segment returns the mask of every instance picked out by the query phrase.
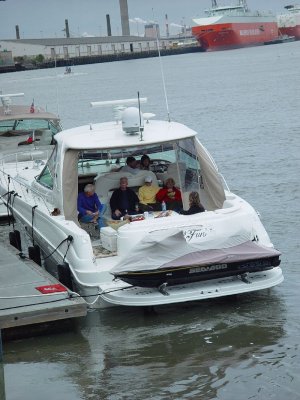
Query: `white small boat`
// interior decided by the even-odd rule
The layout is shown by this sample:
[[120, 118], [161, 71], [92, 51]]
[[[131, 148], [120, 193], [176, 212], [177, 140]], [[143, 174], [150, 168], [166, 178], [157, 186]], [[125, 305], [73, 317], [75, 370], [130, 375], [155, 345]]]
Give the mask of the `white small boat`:
[[64, 74], [67, 75], [74, 73], [73, 72], [71, 67], [69, 66], [65, 68], [65, 70]]
[[[0, 150], [7, 150], [7, 140], [4, 144], [4, 138], [15, 138], [19, 136], [24, 140], [25, 138], [29, 144], [35, 141], [39, 141], [44, 132], [51, 131], [52, 136], [62, 130], [59, 117], [52, 113], [47, 112], [41, 107], [34, 104], [34, 99], [30, 105], [16, 105], [12, 104], [12, 98], [24, 96], [24, 93], [15, 93], [13, 94], [0, 94], [0, 98], [2, 103], [0, 107], [0, 136], [1, 140], [0, 145]], [[15, 140], [11, 142], [15, 144]]]
[[[22, 250], [26, 254], [28, 245], [34, 258], [39, 259], [39, 251], [43, 265], [71, 289], [83, 296], [91, 307], [126, 306], [151, 306], [192, 301], [251, 292], [272, 287], [284, 281], [280, 266], [280, 253], [274, 248], [258, 214], [249, 203], [230, 191], [219, 172], [210, 154], [200, 142], [195, 131], [177, 122], [153, 120], [154, 114], [143, 114], [140, 110], [141, 99], [138, 107], [127, 107], [132, 100], [92, 103], [93, 106], [112, 104], [116, 106], [116, 121], [92, 124], [62, 131], [55, 135], [56, 143], [52, 151], [31, 150], [26, 153], [7, 155], [0, 160], [0, 192], [19, 225]], [[127, 176], [130, 187], [135, 190], [144, 183], [145, 177], [150, 174], [154, 183], [159, 184], [167, 177], [172, 176], [182, 193], [184, 209], [188, 208], [188, 196], [191, 191], [197, 191], [207, 212], [190, 215], [182, 215], [174, 211], [153, 213], [153, 215], [139, 215], [130, 222], [111, 220], [109, 202], [113, 189], [118, 188], [120, 177]], [[94, 182], [100, 201], [108, 205], [105, 217], [107, 227], [101, 229], [100, 235], [82, 228], [78, 222], [77, 197], [85, 184]], [[152, 161], [150, 172], [142, 170], [135, 174], [120, 171], [116, 172], [116, 165], [123, 164], [129, 154], [139, 158], [146, 153]]]

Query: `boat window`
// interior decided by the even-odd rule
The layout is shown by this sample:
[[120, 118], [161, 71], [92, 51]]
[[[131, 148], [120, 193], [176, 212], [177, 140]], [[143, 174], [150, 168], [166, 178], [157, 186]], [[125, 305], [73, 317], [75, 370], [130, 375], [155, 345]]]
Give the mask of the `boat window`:
[[53, 189], [53, 178], [51, 174], [50, 170], [48, 166], [46, 166], [40, 175], [37, 179], [38, 182], [42, 185], [48, 188], [49, 189]]
[[166, 143], [162, 144], [154, 144], [143, 147], [139, 146], [121, 149], [97, 150], [90, 150], [79, 153], [78, 168], [78, 173], [81, 174], [93, 173], [95, 172], [99, 174], [114, 171], [126, 164], [126, 158], [129, 156], [134, 156], [139, 161], [144, 154], [148, 155], [152, 162], [152, 168], [153, 172], [164, 172], [159, 169], [166, 169], [163, 166], [176, 161], [175, 143]]
[[49, 189], [53, 189], [54, 183], [55, 169], [57, 157], [57, 150], [56, 145], [46, 165], [39, 176], [36, 178], [37, 182], [43, 186], [44, 186]]
[[14, 125], [13, 126], [13, 121], [1, 121], [0, 124], [0, 133], [6, 132], [12, 130]]
[[78, 166], [78, 176], [90, 175], [100, 175], [105, 173], [117, 171], [126, 164], [126, 158], [133, 155], [139, 161], [143, 155], [148, 155], [151, 161], [150, 167], [162, 184], [169, 175], [173, 177], [180, 188], [185, 191], [199, 190], [200, 181], [200, 167], [195, 145], [194, 137], [189, 139], [180, 140], [176, 142], [170, 142], [161, 144], [153, 144], [146, 146], [139, 146], [121, 149], [116, 149], [86, 150], [79, 153]]
[[27, 132], [49, 130], [51, 130], [52, 134], [54, 135], [60, 131], [61, 131], [61, 127], [53, 121], [43, 120], [26, 119], [24, 120], [18, 120], [2, 121], [0, 124], [0, 133], [9, 132], [13, 133], [22, 132], [26, 133]]
[[181, 188], [187, 191], [199, 190], [199, 178], [201, 174], [200, 171], [200, 166], [197, 153], [196, 151], [195, 140], [194, 138], [190, 138], [183, 140], [179, 141], [177, 147], [177, 153], [176, 157], [178, 162], [178, 170], [181, 176]]

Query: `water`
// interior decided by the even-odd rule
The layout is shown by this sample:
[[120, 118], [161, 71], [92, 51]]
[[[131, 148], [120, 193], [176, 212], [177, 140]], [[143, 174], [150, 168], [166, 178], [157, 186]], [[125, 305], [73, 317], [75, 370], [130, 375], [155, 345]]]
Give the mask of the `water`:
[[[123, 400], [236, 399], [300, 400], [300, 337], [299, 308], [300, 296], [298, 275], [300, 202], [299, 178], [300, 166], [300, 41], [284, 44], [222, 52], [163, 57], [163, 61], [171, 118], [184, 123], [197, 130], [202, 141], [212, 154], [231, 189], [246, 199], [260, 212], [263, 222], [275, 245], [282, 253], [282, 264], [285, 280], [281, 285], [270, 290], [240, 296], [237, 300], [224, 299], [156, 309], [156, 313], [145, 313], [141, 310], [130, 309], [95, 311], [76, 323], [76, 328], [67, 332], [31, 339], [26, 339], [4, 344], [4, 371], [6, 400], [59, 399], [70, 400], [88, 399]], [[158, 58], [75, 67], [77, 75], [63, 76], [63, 69], [34, 71], [0, 75], [0, 87], [3, 92], [24, 92], [29, 105], [34, 97], [36, 104], [47, 105], [49, 112], [58, 110], [65, 128], [111, 118], [111, 109], [91, 109], [88, 103], [92, 101], [135, 97], [138, 91], [149, 100], [144, 110], [165, 119], [167, 115]], [[2, 235], [7, 239], [6, 229], [2, 228]]]

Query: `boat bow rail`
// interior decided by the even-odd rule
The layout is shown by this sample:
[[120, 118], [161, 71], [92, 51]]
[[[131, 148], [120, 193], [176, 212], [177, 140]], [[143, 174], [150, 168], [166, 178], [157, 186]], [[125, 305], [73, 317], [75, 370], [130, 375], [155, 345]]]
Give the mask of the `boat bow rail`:
[[0, 159], [0, 194], [2, 198], [8, 205], [12, 206], [12, 202], [15, 196], [21, 197], [27, 204], [33, 205], [39, 205], [45, 208], [50, 215], [53, 205], [53, 196], [49, 194], [49, 190], [43, 191], [41, 186], [38, 191], [31, 185], [35, 178], [41, 171], [44, 167], [49, 156], [50, 149], [42, 151], [17, 152], [15, 153], [6, 155]]

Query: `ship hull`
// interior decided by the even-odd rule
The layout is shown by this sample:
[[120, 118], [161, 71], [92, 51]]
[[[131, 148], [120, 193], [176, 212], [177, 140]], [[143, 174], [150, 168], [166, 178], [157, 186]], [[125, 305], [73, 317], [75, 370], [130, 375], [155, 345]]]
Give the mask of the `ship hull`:
[[198, 41], [203, 50], [208, 51], [231, 49], [252, 46], [262, 45], [267, 41], [273, 40], [278, 37], [278, 28], [276, 22], [270, 22], [264, 23], [260, 21], [257, 23], [252, 22], [250, 23], [233, 23], [209, 25], [202, 25], [193, 27], [192, 32]]
[[300, 25], [296, 25], [298, 26], [288, 27], [281, 27], [279, 30], [280, 34], [285, 36], [285, 35], [293, 37], [295, 37], [295, 40], [300, 40]]
[[279, 15], [277, 18], [280, 36], [281, 35], [295, 36], [295, 40], [300, 40], [300, 6], [286, 6], [288, 7], [284, 7], [289, 11], [288, 13]]

